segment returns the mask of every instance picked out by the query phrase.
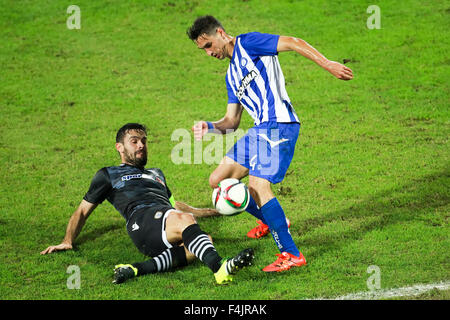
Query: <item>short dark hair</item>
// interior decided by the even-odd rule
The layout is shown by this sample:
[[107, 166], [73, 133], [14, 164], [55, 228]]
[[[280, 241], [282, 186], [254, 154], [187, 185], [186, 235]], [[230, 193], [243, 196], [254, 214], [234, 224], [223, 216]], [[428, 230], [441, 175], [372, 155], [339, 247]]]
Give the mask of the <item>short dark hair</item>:
[[147, 134], [147, 129], [144, 125], [137, 123], [127, 123], [119, 129], [116, 135], [116, 143], [123, 143], [124, 138], [127, 133], [131, 130], [142, 131], [146, 134]]
[[219, 27], [223, 29], [225, 32], [225, 30], [220, 22], [214, 17], [210, 15], [205, 15], [207, 16], [201, 16], [196, 19], [191, 27], [187, 29], [187, 34], [189, 38], [193, 41], [197, 40], [200, 35], [207, 34], [212, 35]]

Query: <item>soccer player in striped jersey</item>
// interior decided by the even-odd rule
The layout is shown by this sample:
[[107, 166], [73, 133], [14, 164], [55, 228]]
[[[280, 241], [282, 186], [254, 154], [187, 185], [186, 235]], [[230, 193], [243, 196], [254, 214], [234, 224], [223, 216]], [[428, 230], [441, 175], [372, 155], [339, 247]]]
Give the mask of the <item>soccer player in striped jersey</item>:
[[213, 271], [217, 284], [224, 284], [230, 282], [237, 271], [251, 264], [253, 257], [253, 250], [249, 248], [242, 251], [232, 258], [228, 259], [221, 257], [216, 250], [209, 235], [204, 232], [197, 223], [194, 216], [203, 216], [216, 215], [215, 210], [194, 208], [180, 202], [175, 201], [168, 186], [164, 175], [159, 168], [144, 168], [147, 162], [147, 136], [145, 126], [135, 123], [131, 123], [123, 126], [116, 135], [116, 148], [121, 158], [122, 163], [118, 166], [105, 167], [99, 170], [94, 177], [88, 190], [78, 208], [72, 215], [66, 229], [66, 234], [61, 244], [49, 247], [40, 253], [43, 254], [72, 249], [73, 243], [90, 215], [99, 204], [107, 200], [116, 208], [126, 221], [126, 227], [129, 235], [136, 247], [145, 255], [153, 258], [149, 260], [130, 264], [120, 264], [115, 267], [114, 274], [114, 283], [118, 284], [136, 276], [140, 276], [151, 273], [163, 272], [187, 265], [193, 259], [198, 258]]
[[275, 262], [265, 267], [263, 271], [270, 272], [287, 270], [294, 266], [306, 265], [306, 260], [295, 244], [289, 231], [289, 222], [280, 204], [271, 189], [271, 184], [276, 184], [283, 180], [294, 154], [295, 145], [299, 134], [300, 122], [285, 88], [285, 81], [278, 57], [279, 52], [294, 51], [311, 60], [337, 78], [343, 80], [349, 80], [353, 78], [352, 70], [342, 64], [329, 60], [302, 39], [294, 37], [252, 32], [233, 37], [227, 33], [221, 23], [211, 15], [198, 18], [187, 31], [188, 37], [209, 56], [222, 60], [226, 58], [230, 60], [225, 79], [228, 96], [228, 103], [225, 116], [216, 122], [200, 121], [193, 126], [194, 136], [199, 141], [208, 131], [224, 134], [237, 130], [244, 108], [253, 119], [255, 125], [233, 146], [210, 176], [209, 181], [211, 187], [215, 188], [220, 181], [226, 178], [235, 178], [240, 179], [248, 175], [249, 179], [248, 185], [252, 198], [247, 211], [257, 218], [258, 226], [248, 233], [248, 237], [257, 238], [271, 233], [280, 251]]

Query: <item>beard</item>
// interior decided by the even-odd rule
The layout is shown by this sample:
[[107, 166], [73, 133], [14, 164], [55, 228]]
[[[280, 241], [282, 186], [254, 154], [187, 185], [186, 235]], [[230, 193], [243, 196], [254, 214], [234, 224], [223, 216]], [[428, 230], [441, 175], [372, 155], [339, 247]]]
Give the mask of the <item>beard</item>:
[[[138, 151], [133, 153], [126, 150], [125, 149], [124, 158], [125, 156], [125, 161], [130, 164], [137, 167], [145, 167], [145, 166], [147, 162], [147, 151]], [[142, 153], [141, 157], [137, 157], [138, 153]]]

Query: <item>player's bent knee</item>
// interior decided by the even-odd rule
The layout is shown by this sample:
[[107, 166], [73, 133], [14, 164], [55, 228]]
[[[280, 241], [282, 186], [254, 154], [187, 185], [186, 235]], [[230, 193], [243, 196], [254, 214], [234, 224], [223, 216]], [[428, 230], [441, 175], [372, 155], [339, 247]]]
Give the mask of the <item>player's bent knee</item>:
[[181, 224], [186, 226], [197, 223], [193, 214], [192, 213], [184, 212], [179, 212], [178, 211], [177, 216], [178, 219]]
[[220, 174], [219, 174], [214, 171], [210, 176], [209, 179], [209, 183], [210, 187], [214, 189], [215, 188], [217, 187], [219, 183], [222, 179]]
[[258, 200], [260, 199], [262, 192], [261, 187], [257, 184], [249, 182], [247, 187], [248, 187], [249, 192], [252, 198], [256, 200], [255, 201], [259, 202]]
[[248, 189], [250, 193], [250, 194], [253, 198], [257, 197], [258, 193], [257, 189], [253, 186], [255, 185], [248, 184]]
[[271, 189], [271, 183], [265, 179], [252, 177], [249, 180], [248, 187], [250, 194], [254, 200], [255, 200], [259, 207], [263, 206], [267, 202], [274, 197], [274, 195]]
[[166, 230], [171, 239], [181, 239], [181, 236], [184, 229], [190, 225], [197, 223], [194, 216], [190, 213], [177, 211], [172, 211], [168, 217], [166, 223]]

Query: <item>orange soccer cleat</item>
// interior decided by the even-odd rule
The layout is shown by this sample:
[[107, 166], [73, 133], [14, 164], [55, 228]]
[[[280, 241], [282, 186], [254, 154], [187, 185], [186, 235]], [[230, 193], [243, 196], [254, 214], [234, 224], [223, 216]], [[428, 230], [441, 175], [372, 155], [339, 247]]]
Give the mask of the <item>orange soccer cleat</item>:
[[268, 226], [261, 221], [262, 220], [257, 220], [258, 226], [250, 230], [247, 234], [248, 237], [251, 238], [257, 239], [265, 236], [270, 233], [269, 228], [269, 226]]
[[[265, 224], [260, 220], [256, 220], [259, 225], [248, 232], [247, 235], [250, 238], [258, 239], [263, 237], [269, 234], [270, 233], [269, 226]], [[290, 223], [289, 219], [286, 219], [288, 224], [288, 228], [290, 227]]]
[[299, 257], [297, 257], [287, 252], [282, 252], [281, 254], [277, 254], [278, 258], [275, 262], [265, 267], [262, 271], [269, 272], [280, 272], [289, 270], [292, 267], [299, 267], [305, 265], [306, 265], [306, 261], [304, 257], [301, 252]]

